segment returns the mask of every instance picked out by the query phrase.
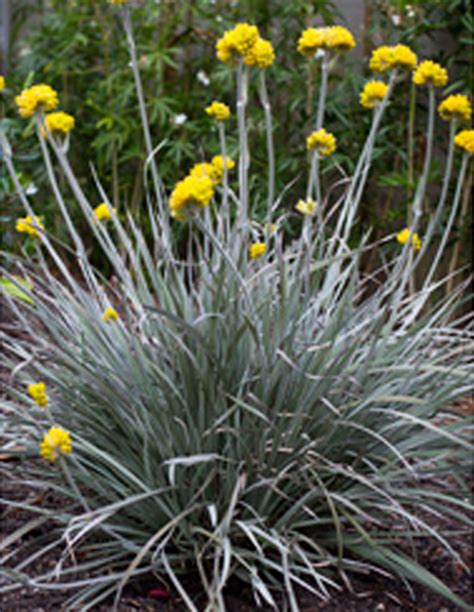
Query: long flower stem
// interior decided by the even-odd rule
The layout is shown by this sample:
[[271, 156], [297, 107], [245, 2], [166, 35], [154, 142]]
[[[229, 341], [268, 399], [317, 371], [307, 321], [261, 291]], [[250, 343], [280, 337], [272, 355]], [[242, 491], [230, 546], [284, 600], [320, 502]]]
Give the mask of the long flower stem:
[[135, 85], [138, 101], [143, 131], [148, 161], [150, 165], [153, 182], [160, 214], [160, 221], [163, 232], [163, 241], [166, 249], [169, 247], [170, 238], [169, 231], [169, 219], [168, 212], [164, 204], [161, 192], [160, 180], [156, 164], [149, 126], [141, 79], [139, 71], [134, 37], [132, 23], [128, 7], [124, 7], [123, 14], [124, 27], [126, 33]]
[[326, 50], [322, 59], [321, 70], [321, 81], [318, 105], [317, 109], [316, 118], [316, 131], [322, 128], [324, 119], [326, 98], [327, 96], [328, 79], [329, 67], [329, 56]]
[[246, 126], [245, 115], [245, 111], [247, 103], [248, 75], [247, 71], [241, 59], [239, 63], [237, 71], [237, 106], [239, 139], [239, 148], [240, 152], [239, 159], [239, 177], [240, 223], [242, 232], [244, 238], [248, 231], [248, 179], [249, 157]]
[[225, 235], [228, 239], [230, 235], [230, 213], [228, 200], [229, 200], [228, 170], [227, 165], [227, 151], [224, 122], [220, 121], [218, 123], [219, 140], [220, 142], [221, 153], [223, 160], [223, 182], [222, 205], [222, 215], [224, 222], [224, 227]]
[[454, 138], [456, 127], [456, 121], [452, 121], [450, 126], [449, 143], [442, 189], [436, 210], [434, 215], [430, 221], [428, 228], [424, 237], [423, 238], [423, 246], [415, 262], [415, 267], [418, 265], [423, 256], [426, 252], [435, 231], [439, 223], [445, 203], [447, 198], [452, 169], [454, 153]]
[[268, 226], [270, 227], [272, 219], [272, 211], [275, 189], [275, 159], [273, 137], [272, 112], [267, 89], [264, 69], [261, 69], [259, 76], [259, 91], [261, 103], [264, 111], [265, 118], [268, 166], [268, 189], [267, 222]]
[[460, 201], [467, 168], [469, 159], [469, 154], [465, 153], [463, 157], [455, 194], [453, 203], [448, 221], [444, 230], [443, 235], [436, 254], [423, 285], [423, 290], [428, 287], [438, 266], [443, 253], [458, 211]]

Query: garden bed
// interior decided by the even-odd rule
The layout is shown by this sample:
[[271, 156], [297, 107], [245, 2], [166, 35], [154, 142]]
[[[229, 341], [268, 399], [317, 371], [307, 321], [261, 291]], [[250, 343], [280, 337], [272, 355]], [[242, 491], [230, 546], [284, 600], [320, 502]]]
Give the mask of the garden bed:
[[[334, 592], [330, 601], [326, 603], [304, 592], [298, 593], [302, 612], [314, 612], [321, 610], [332, 612], [396, 612], [400, 611], [427, 612], [454, 612], [462, 609], [441, 596], [418, 584], [411, 584], [409, 589], [402, 582], [373, 573], [366, 576], [351, 576], [353, 591], [345, 590], [339, 593]], [[468, 573], [444, 551], [436, 541], [419, 540], [416, 545], [416, 552], [419, 562], [427, 569], [450, 586], [453, 592], [470, 605], [474, 605], [474, 543], [456, 522], [446, 523], [432, 517], [428, 520], [431, 528], [453, 532], [449, 539], [450, 544], [469, 569]], [[144, 612], [181, 612], [186, 608], [178, 596], [171, 591], [169, 597], [147, 593], [154, 589], [160, 590], [160, 586], [152, 577], [130, 585], [125, 591], [117, 612], [131, 612], [137, 610]], [[1, 612], [40, 612], [61, 611], [70, 594], [64, 591], [42, 592], [24, 586], [18, 590], [1, 595]], [[41, 496], [35, 495], [25, 486], [19, 487], [12, 481], [22, 468], [20, 463], [12, 459], [1, 461], [1, 498], [48, 506], [62, 503], [52, 493]], [[226, 601], [229, 612], [250, 612], [256, 609], [250, 593], [235, 583], [231, 583]], [[3, 504], [1, 508], [2, 539], [21, 527], [30, 517], [24, 510], [15, 510]], [[33, 574], [40, 573], [56, 564], [56, 555], [54, 551], [35, 564]], [[34, 549], [36, 538], [47, 533], [47, 526], [26, 536], [32, 553]], [[93, 608], [98, 612], [108, 612], [112, 607], [112, 602]], [[462, 404], [464, 410], [472, 410], [472, 400]], [[195, 600], [199, 606], [200, 592], [196, 587]], [[282, 605], [281, 610], [287, 609]]]

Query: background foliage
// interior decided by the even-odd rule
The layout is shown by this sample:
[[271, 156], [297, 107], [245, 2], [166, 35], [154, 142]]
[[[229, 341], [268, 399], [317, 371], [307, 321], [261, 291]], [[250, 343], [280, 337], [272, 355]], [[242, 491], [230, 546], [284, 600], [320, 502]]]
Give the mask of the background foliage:
[[[160, 172], [169, 187], [196, 161], [218, 152], [218, 139], [209, 138], [210, 122], [202, 110], [213, 98], [228, 101], [232, 90], [231, 73], [215, 61], [214, 41], [229, 26], [242, 19], [256, 23], [263, 35], [273, 40], [278, 57], [268, 76], [274, 114], [278, 190], [293, 176], [300, 176], [290, 195], [300, 197], [306, 173], [306, 154], [300, 135], [310, 130], [314, 95], [317, 89], [317, 64], [309, 65], [294, 49], [300, 30], [313, 23], [345, 23], [336, 0], [278, 2], [252, 1], [205, 0], [180, 2], [140, 0], [134, 13], [134, 26], [154, 142], [168, 140], [160, 159]], [[127, 205], [137, 216], [143, 209], [142, 167], [144, 163], [141, 131], [124, 33], [108, 2], [44, 0], [28, 7], [28, 23], [24, 27], [26, 7], [19, 2], [15, 12], [11, 52], [12, 73], [9, 77], [4, 121], [21, 157], [25, 184], [37, 189], [36, 200], [49, 225], [61, 230], [54, 203], [38, 163], [40, 153], [31, 127], [18, 120], [11, 99], [26, 83], [47, 81], [61, 93], [62, 107], [76, 117], [71, 160], [91, 201], [99, 198], [90, 178], [90, 162], [94, 162], [104, 185], [120, 211]], [[471, 55], [474, 24], [468, 0], [431, 0], [425, 1], [379, 0], [365, 3], [366, 15], [361, 32], [351, 23], [364, 58], [378, 43], [406, 42], [424, 57], [429, 56], [447, 66], [451, 79], [446, 91], [472, 91]], [[419, 94], [416, 101], [409, 80], [399, 86], [399, 94], [389, 110], [384, 131], [379, 139], [374, 166], [361, 211], [361, 227], [372, 226], [377, 237], [404, 224], [423, 156], [425, 99]], [[368, 128], [369, 116], [358, 104], [358, 93], [368, 74], [368, 68], [351, 53], [332, 75], [326, 125], [338, 136], [338, 152], [327, 171], [336, 175], [338, 164], [350, 173]], [[254, 86], [250, 130], [256, 199], [265, 181], [265, 146], [263, 117]], [[2, 177], [0, 189], [8, 204], [3, 210], [5, 243], [11, 247], [24, 240], [9, 229], [20, 210], [7, 177]], [[454, 235], [459, 247], [449, 255], [453, 269], [463, 264], [462, 253], [468, 253], [472, 221], [469, 213], [463, 215]], [[432, 166], [432, 181], [440, 180], [440, 167]], [[399, 120], [406, 107], [412, 108], [407, 122]], [[235, 153], [235, 142], [231, 140], [230, 151]]]

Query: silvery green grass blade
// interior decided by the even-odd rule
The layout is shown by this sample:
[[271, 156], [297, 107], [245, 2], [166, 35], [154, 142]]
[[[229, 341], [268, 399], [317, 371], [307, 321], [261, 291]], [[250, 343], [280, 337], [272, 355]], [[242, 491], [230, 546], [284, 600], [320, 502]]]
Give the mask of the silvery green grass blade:
[[[308, 240], [292, 239], [280, 229], [292, 214], [291, 192], [297, 178], [273, 201], [273, 164], [270, 160], [267, 218], [277, 221], [276, 234], [267, 235], [251, 216], [255, 195], [248, 180], [250, 143], [245, 119], [250, 112], [248, 66], [238, 62], [240, 156], [238, 190], [220, 186], [226, 219], [220, 219], [219, 196], [205, 211], [194, 209], [189, 220], [190, 240], [185, 258], [174, 246], [168, 227], [165, 193], [154, 156], [166, 143], [153, 150], [139, 76], [128, 5], [122, 9], [138, 96], [154, 193], [144, 186], [151, 233], [124, 208], [99, 222], [72, 170], [65, 151], [54, 138], [41, 145], [61, 214], [70, 221], [46, 146], [50, 146], [86, 223], [88, 234], [111, 272], [108, 280], [83, 251], [58, 242], [46, 228], [37, 227], [36, 250], [17, 256], [3, 252], [2, 291], [10, 316], [1, 337], [8, 369], [2, 445], [26, 460], [22, 484], [37, 492], [52, 491], [63, 500], [60, 510], [7, 500], [11, 508], [22, 508], [30, 518], [3, 542], [5, 593], [26, 584], [34, 588], [71, 591], [70, 609], [88, 610], [106, 600], [114, 609], [129, 581], [152, 575], [175, 590], [188, 610], [199, 609], [188, 577], [200, 577], [207, 610], [225, 610], [226, 585], [233, 576], [248, 584], [256, 602], [277, 608], [282, 594], [292, 611], [300, 610], [299, 593], [303, 589], [325, 601], [356, 573], [395, 574], [408, 581], [418, 581], [460, 606], [464, 605], [449, 588], [401, 550], [422, 538], [434, 538], [454, 560], [459, 558], [441, 524], [451, 517], [466, 534], [472, 526], [466, 481], [472, 467], [472, 432], [470, 419], [451, 408], [452, 402], [473, 392], [473, 370], [469, 360], [474, 341], [472, 325], [458, 314], [467, 294], [463, 285], [440, 301], [435, 298], [445, 279], [427, 283], [419, 293], [408, 294], [403, 289], [416, 264], [406, 243], [392, 260], [381, 252], [380, 269], [368, 277], [360, 264], [365, 252], [383, 247], [393, 236], [372, 245], [368, 228], [355, 246], [349, 238], [371, 163], [372, 149], [387, 101], [377, 111], [354, 176], [339, 183], [348, 190], [333, 203], [332, 185], [322, 197], [325, 213], [304, 222]], [[52, 424], [70, 431], [73, 451], [50, 463], [38, 457], [38, 445]], [[5, 138], [7, 169], [27, 214], [35, 213], [19, 181], [11, 150]], [[15, 554], [22, 537], [44, 523], [51, 531], [21, 558]], [[47, 386], [48, 405], [36, 405], [26, 386], [41, 381]], [[264, 255], [253, 258], [249, 250], [252, 233], [266, 246]], [[54, 554], [55, 566], [35, 575], [35, 561]], [[111, 212], [110, 199], [93, 168], [93, 182]], [[325, 82], [319, 110], [321, 123], [329, 80]], [[83, 239], [71, 225], [69, 231], [77, 247]], [[396, 96], [396, 78], [392, 72], [389, 94]], [[416, 197], [421, 202], [427, 174]], [[444, 183], [442, 198], [444, 207], [448, 186]]]

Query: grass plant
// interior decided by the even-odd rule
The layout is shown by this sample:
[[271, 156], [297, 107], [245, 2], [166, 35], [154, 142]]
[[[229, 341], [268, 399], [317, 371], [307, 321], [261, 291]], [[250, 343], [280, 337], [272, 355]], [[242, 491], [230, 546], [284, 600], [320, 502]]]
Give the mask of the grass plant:
[[[35, 251], [16, 258], [7, 253], [4, 277], [24, 298], [3, 291], [14, 321], [2, 334], [6, 363], [11, 366], [3, 427], [6, 448], [24, 447], [27, 475], [23, 481], [35, 492], [58, 492], [65, 504], [53, 510], [9, 500], [8, 505], [30, 511], [34, 518], [2, 543], [3, 593], [25, 584], [35, 588], [71, 590], [70, 608], [86, 610], [112, 596], [114, 610], [127, 583], [150, 573], [179, 594], [188, 610], [225, 611], [225, 588], [232, 577], [249, 585], [256, 603], [278, 608], [281, 594], [296, 612], [301, 588], [326, 601], [356, 573], [385, 572], [425, 584], [467, 610], [451, 589], [421, 566], [410, 551], [418, 539], [433, 538], [455, 559], [463, 564], [443, 530], [432, 527], [427, 516], [454, 518], [469, 529], [471, 508], [465, 482], [471, 468], [472, 447], [466, 418], [451, 411], [450, 403], [472, 391], [472, 328], [455, 314], [464, 294], [462, 285], [433, 307], [430, 298], [441, 283], [428, 278], [419, 292], [408, 293], [409, 279], [418, 262], [416, 235], [420, 203], [426, 191], [432, 148], [427, 146], [425, 168], [414, 198], [413, 221], [402, 247], [369, 278], [360, 272], [361, 256], [381, 245], [370, 242], [370, 228], [355, 248], [350, 246], [351, 232], [370, 169], [374, 146], [385, 111], [400, 79], [407, 77], [406, 52], [393, 47], [388, 56], [388, 91], [373, 109], [373, 122], [352, 176], [343, 179], [343, 195], [323, 194], [318, 175], [326, 154], [316, 147], [311, 153], [307, 198], [298, 239], [286, 238], [283, 227], [298, 214], [283, 192], [275, 194], [271, 108], [262, 67], [251, 67], [245, 62], [254, 32], [239, 26], [223, 35], [224, 61], [236, 75], [239, 142], [238, 189], [228, 175], [224, 125], [218, 126], [224, 167], [222, 184], [203, 175], [168, 193], [159, 177], [159, 155], [166, 143], [151, 143], [127, 3], [116, 7], [125, 25], [147, 149], [145, 177], [150, 169], [153, 189], [146, 196], [153, 239], [148, 241], [133, 215], [115, 215], [111, 201], [94, 170], [91, 177], [110, 215], [100, 222], [70, 167], [66, 143], [48, 131], [40, 103], [34, 111], [48, 176], [70, 238], [66, 245], [40, 224], [19, 179], [12, 150], [3, 135], [4, 160], [35, 237]], [[251, 152], [245, 118], [250, 70], [260, 70], [259, 93], [265, 112], [268, 161], [268, 223], [262, 227], [252, 221]], [[50, 159], [51, 153], [60, 165], [64, 178], [113, 274], [108, 279], [92, 264], [62, 196]], [[314, 125], [323, 128], [329, 61], [345, 49], [346, 33], [324, 28], [309, 61], [322, 60], [323, 79]], [[47, 537], [17, 559], [17, 544], [25, 534], [43, 524], [52, 525]], [[175, 253], [172, 229], [176, 223], [188, 224], [188, 252]], [[38, 575], [29, 571], [39, 556], [56, 551], [56, 566]], [[464, 151], [452, 210], [458, 207], [468, 165], [468, 150]], [[428, 83], [431, 107], [427, 132], [428, 143], [434, 140], [435, 88]], [[27, 384], [42, 380], [40, 399], [26, 395]], [[199, 598], [188, 587], [189, 576], [198, 575], [203, 596]], [[452, 166], [450, 160], [439, 209], [445, 207]], [[53, 456], [35, 459], [41, 439]], [[78, 263], [73, 271], [63, 263], [65, 251]], [[54, 425], [58, 441], [45, 432]], [[174, 220], [166, 203], [176, 203]], [[213, 197], [202, 194], [211, 182]], [[449, 226], [439, 246], [445, 248]]]

